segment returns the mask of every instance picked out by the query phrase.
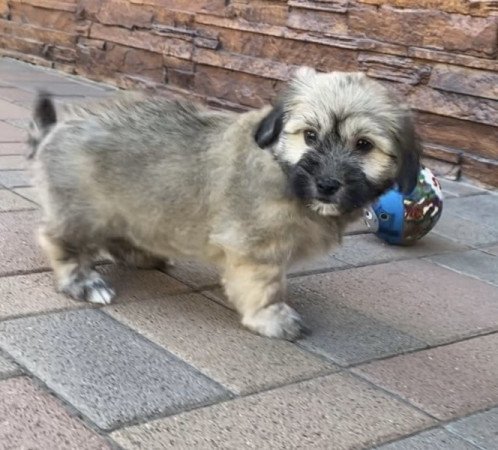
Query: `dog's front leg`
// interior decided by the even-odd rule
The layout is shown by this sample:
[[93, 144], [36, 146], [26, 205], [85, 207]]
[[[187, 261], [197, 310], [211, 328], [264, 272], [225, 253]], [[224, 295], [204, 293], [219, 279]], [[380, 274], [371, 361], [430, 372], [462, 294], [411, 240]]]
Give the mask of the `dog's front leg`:
[[305, 327], [298, 313], [284, 302], [286, 286], [285, 272], [282, 267], [252, 262], [245, 260], [231, 260], [225, 269], [224, 278], [225, 293], [242, 317], [242, 324], [251, 330], [264, 336], [292, 340], [297, 339], [304, 331]]

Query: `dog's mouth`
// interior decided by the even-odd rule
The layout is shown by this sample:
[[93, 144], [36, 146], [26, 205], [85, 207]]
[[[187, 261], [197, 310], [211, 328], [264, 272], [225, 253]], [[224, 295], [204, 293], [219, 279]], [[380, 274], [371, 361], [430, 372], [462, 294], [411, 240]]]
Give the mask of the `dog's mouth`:
[[329, 202], [324, 202], [320, 200], [316, 199], [309, 204], [310, 209], [322, 216], [339, 217], [342, 213], [338, 204], [334, 202]]

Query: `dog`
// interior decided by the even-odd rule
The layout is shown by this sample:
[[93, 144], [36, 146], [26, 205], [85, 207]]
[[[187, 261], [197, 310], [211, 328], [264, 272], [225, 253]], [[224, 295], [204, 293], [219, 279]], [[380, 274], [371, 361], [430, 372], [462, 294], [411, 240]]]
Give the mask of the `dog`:
[[35, 107], [30, 141], [43, 218], [38, 237], [54, 271], [58, 289], [74, 299], [103, 304], [110, 303], [116, 292], [93, 267], [96, 259], [106, 253], [116, 261], [144, 268], [163, 267], [173, 258], [195, 258], [218, 265], [226, 295], [240, 315], [242, 324], [260, 335], [291, 340], [298, 339], [306, 328], [297, 312], [285, 303], [286, 271], [293, 264], [326, 252], [339, 243], [346, 225], [360, 216], [362, 208], [395, 184], [407, 193], [414, 188], [419, 170], [420, 148], [409, 108], [381, 84], [360, 73], [319, 73], [310, 68], [299, 68], [273, 106], [242, 113], [217, 111], [189, 102], [155, 98], [142, 94], [121, 96], [92, 105], [72, 106], [59, 116], [49, 95], [41, 93]]

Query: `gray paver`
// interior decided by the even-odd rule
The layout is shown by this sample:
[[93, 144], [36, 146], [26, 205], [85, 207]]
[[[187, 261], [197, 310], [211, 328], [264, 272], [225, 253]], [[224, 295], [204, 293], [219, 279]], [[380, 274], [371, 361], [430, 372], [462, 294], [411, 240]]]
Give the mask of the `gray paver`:
[[[498, 257], [478, 250], [474, 250], [472, 251], [462, 252], [455, 254], [440, 255], [427, 258], [428, 259], [442, 266], [496, 285], [498, 286]], [[497, 300], [498, 298], [498, 291], [497, 293]]]
[[[302, 303], [305, 316], [317, 317], [323, 322], [322, 326], [326, 328], [327, 320], [334, 324], [334, 311], [341, 305], [406, 333], [432, 345], [444, 343], [498, 329], [498, 306], [496, 288], [473, 278], [465, 277], [452, 271], [423, 260], [409, 260], [345, 270], [295, 279], [291, 283], [295, 291], [293, 295], [303, 299]], [[313, 309], [313, 303], [322, 309]], [[310, 303], [305, 299], [317, 299]], [[308, 314], [306, 307], [312, 310]]]
[[13, 189], [15, 193], [16, 193], [27, 199], [35, 204], [39, 204], [39, 200], [38, 193], [37, 189], [33, 187], [20, 187], [22, 188], [17, 188]]
[[9, 211], [21, 210], [28, 209], [35, 209], [36, 205], [20, 196], [5, 189], [0, 189], [0, 212]]
[[32, 183], [29, 174], [24, 170], [0, 170], [0, 185], [4, 185], [5, 187], [10, 188], [22, 187], [31, 186]]
[[133, 328], [154, 342], [160, 345], [236, 393], [247, 393], [330, 372], [333, 366], [288, 342], [257, 336], [242, 328], [236, 314], [198, 294], [169, 297], [168, 299], [105, 307], [105, 311], [121, 322]]
[[481, 195], [464, 198], [452, 199], [445, 201], [443, 213], [459, 216], [485, 226], [496, 229], [498, 222], [498, 196], [494, 195]]
[[389, 444], [378, 447], [374, 450], [457, 450], [478, 450], [478, 448], [470, 443], [441, 429], [436, 429], [434, 430], [426, 431], [411, 437]]
[[442, 178], [438, 178], [443, 190], [443, 194], [448, 198], [453, 197], [464, 197], [473, 195], [486, 193], [486, 191], [480, 188], [467, 183], [461, 181], [457, 181], [449, 180]]
[[431, 424], [431, 419], [367, 384], [344, 374], [335, 374], [227, 402], [143, 425], [129, 428], [115, 432], [110, 436], [125, 449], [143, 448], [149, 450], [176, 448], [271, 449], [306, 448], [332, 448], [336, 450], [362, 448], [419, 430]]
[[430, 233], [414, 245], [409, 247], [397, 246], [388, 244], [378, 238], [373, 234], [350, 236], [345, 237], [342, 245], [332, 251], [332, 255], [338, 259], [353, 265], [362, 265], [382, 262], [402, 259], [413, 258], [429, 255], [457, 251], [466, 249], [466, 247], [451, 241], [434, 233]]
[[24, 377], [19, 377], [0, 381], [0, 448], [4, 450], [18, 450], [39, 449], [62, 450], [70, 449], [87, 450], [102, 450], [111, 448], [104, 438], [87, 428], [80, 420], [70, 416], [61, 403], [52, 396], [38, 387], [30, 380]]
[[6, 378], [21, 373], [21, 371], [19, 367], [13, 362], [0, 354], [0, 379]]
[[494, 408], [488, 411], [472, 415], [449, 424], [446, 428], [455, 434], [473, 443], [483, 450], [496, 450], [498, 447], [498, 408]]
[[17, 360], [62, 397], [72, 404], [101, 428], [108, 429], [124, 423], [156, 414], [171, 413], [226, 398], [228, 392], [183, 362], [145, 340], [139, 339], [133, 332], [97, 310], [80, 310], [35, 317], [17, 319], [0, 323], [0, 345]]
[[199, 289], [219, 284], [220, 280], [218, 272], [214, 266], [195, 261], [190, 261], [180, 260], [174, 262], [174, 267], [168, 268], [167, 273], [195, 289]]
[[315, 295], [310, 291], [304, 291], [299, 289], [300, 280], [292, 280], [289, 287], [289, 301], [303, 317], [307, 325], [311, 330], [311, 334], [298, 342], [300, 346], [322, 355], [341, 365], [348, 365], [424, 347], [426, 343], [389, 325], [329, 299]]
[[48, 264], [36, 240], [35, 232], [39, 222], [39, 213], [35, 210], [30, 211], [0, 212], [0, 274], [31, 270], [48, 268]]

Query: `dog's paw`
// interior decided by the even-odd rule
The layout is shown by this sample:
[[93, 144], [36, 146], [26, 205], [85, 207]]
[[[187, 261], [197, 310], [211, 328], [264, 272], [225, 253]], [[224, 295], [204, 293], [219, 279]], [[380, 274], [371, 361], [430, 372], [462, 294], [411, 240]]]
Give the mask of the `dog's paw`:
[[110, 304], [112, 300], [115, 296], [115, 292], [101, 276], [95, 272], [85, 278], [75, 278], [69, 281], [64, 285], [60, 287], [60, 290], [74, 299], [80, 301], [86, 301], [91, 303], [105, 305]]
[[245, 315], [242, 320], [242, 324], [251, 330], [266, 337], [277, 338], [293, 341], [305, 334], [309, 332], [298, 313], [285, 303], [281, 302], [270, 305], [262, 309], [251, 315]]

